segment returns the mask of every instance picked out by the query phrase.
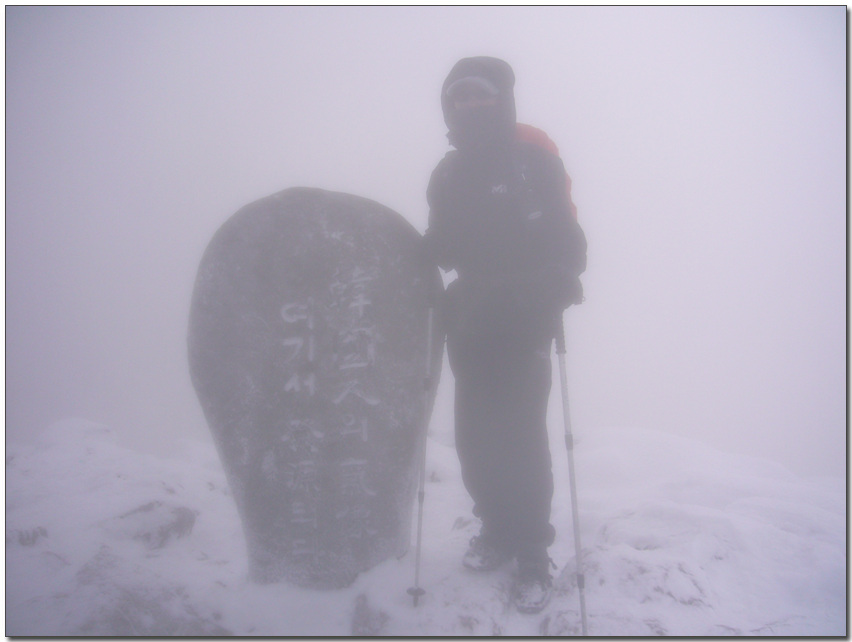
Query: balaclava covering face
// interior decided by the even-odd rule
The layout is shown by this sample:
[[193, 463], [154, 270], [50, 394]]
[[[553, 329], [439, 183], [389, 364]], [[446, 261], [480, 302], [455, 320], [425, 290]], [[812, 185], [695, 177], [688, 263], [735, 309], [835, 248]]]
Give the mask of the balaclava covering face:
[[[458, 61], [447, 77], [443, 85], [441, 99], [444, 118], [449, 130], [448, 136], [452, 144], [463, 152], [483, 152], [492, 153], [507, 146], [513, 138], [516, 119], [513, 90], [514, 82], [514, 74], [509, 64], [502, 60], [491, 57], [471, 57]], [[455, 81], [467, 77], [477, 77], [485, 79], [498, 89], [497, 105], [465, 110], [455, 110], [454, 101], [447, 95], [447, 90]]]

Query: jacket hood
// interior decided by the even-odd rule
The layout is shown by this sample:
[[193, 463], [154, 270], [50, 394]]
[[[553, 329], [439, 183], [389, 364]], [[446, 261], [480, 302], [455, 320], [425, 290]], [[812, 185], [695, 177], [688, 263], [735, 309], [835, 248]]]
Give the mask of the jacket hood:
[[461, 78], [472, 76], [484, 78], [492, 83], [499, 90], [498, 101], [499, 117], [502, 130], [510, 137], [514, 134], [516, 115], [514, 95], [513, 90], [515, 78], [514, 73], [510, 65], [504, 61], [493, 57], [481, 56], [461, 59], [453, 67], [443, 84], [441, 96], [441, 103], [445, 122], [450, 131], [451, 143], [453, 134], [458, 128], [459, 124], [454, 117], [456, 113], [452, 102], [447, 95], [447, 89], [452, 83]]

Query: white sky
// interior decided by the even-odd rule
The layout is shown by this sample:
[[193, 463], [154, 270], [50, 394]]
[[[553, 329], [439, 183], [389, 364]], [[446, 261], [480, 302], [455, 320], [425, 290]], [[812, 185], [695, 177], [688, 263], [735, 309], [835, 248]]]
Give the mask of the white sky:
[[422, 232], [426, 225], [425, 189], [431, 171], [448, 147], [439, 102], [440, 85], [455, 60], [468, 55], [502, 56], [515, 68], [519, 120], [544, 128], [561, 148], [590, 245], [585, 304], [567, 313], [574, 425], [578, 435], [606, 426], [640, 426], [696, 437], [723, 449], [769, 456], [801, 472], [844, 474], [846, 455], [846, 7], [402, 7], [222, 7], [6, 7], [6, 427], [10, 439], [32, 434], [58, 418], [80, 416], [112, 425], [133, 445], [167, 451], [179, 437], [206, 437], [207, 429], [187, 373], [185, 338], [190, 296], [200, 256], [218, 226], [241, 206], [287, 187], [305, 185], [359, 194], [398, 210]]

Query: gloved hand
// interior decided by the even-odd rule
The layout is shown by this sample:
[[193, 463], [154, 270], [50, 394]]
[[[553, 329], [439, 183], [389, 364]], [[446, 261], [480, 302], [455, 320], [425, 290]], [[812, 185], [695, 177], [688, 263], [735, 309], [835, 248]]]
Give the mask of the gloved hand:
[[559, 315], [569, 306], [581, 303], [583, 299], [583, 287], [578, 277], [567, 278], [561, 275], [553, 273], [518, 282], [515, 286], [515, 295], [520, 304], [533, 315], [548, 318]]
[[560, 301], [563, 310], [572, 305], [580, 305], [584, 300], [583, 286], [578, 276], [564, 281], [564, 289]]

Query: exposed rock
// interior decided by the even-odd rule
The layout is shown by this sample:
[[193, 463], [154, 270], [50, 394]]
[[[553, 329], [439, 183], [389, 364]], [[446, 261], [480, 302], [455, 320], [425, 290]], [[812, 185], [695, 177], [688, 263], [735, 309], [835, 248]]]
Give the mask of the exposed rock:
[[164, 547], [169, 541], [190, 535], [199, 512], [185, 507], [166, 504], [160, 501], [152, 501], [117, 517], [106, 524], [107, 530], [121, 537], [125, 537], [143, 542], [149, 549], [159, 549]]
[[22, 546], [30, 547], [35, 545], [42, 539], [48, 537], [48, 531], [43, 527], [39, 526], [28, 529], [16, 529], [7, 533], [6, 538], [6, 543], [16, 543]]

